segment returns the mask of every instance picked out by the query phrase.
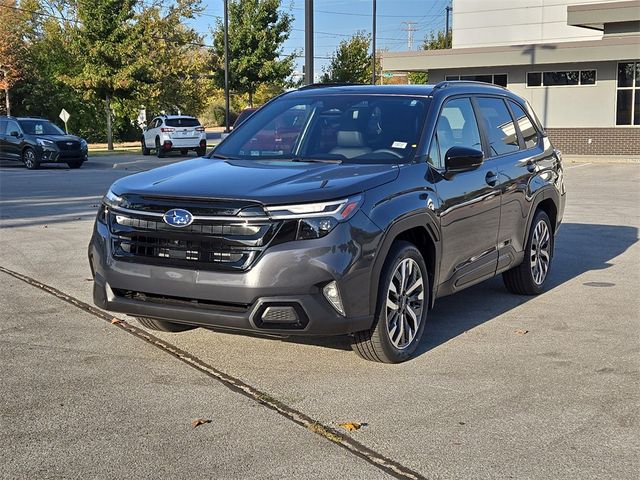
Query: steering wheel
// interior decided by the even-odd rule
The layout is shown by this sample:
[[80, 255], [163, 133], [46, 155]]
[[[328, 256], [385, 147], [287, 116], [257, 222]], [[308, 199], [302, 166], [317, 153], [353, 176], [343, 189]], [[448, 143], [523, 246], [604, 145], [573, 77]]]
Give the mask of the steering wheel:
[[387, 153], [391, 154], [396, 157], [403, 160], [404, 156], [397, 152], [393, 150], [389, 149], [379, 149], [372, 152], [373, 153]]

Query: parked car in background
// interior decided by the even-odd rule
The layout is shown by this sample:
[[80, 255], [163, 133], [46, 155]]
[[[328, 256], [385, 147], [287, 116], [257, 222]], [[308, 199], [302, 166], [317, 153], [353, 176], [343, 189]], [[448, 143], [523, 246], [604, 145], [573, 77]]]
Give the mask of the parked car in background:
[[350, 335], [354, 351], [368, 360], [397, 363], [409, 359], [416, 351], [435, 300], [502, 273], [506, 288], [517, 295], [539, 295], [547, 285], [554, 251], [554, 238], [562, 220], [565, 202], [564, 172], [560, 152], [554, 148], [528, 102], [504, 88], [471, 81], [406, 86], [310, 86], [281, 95], [255, 112], [206, 157], [123, 177], [109, 188], [98, 213], [88, 255], [94, 278], [94, 302], [101, 308], [137, 316], [144, 326], [165, 331], [180, 331], [202, 325], [283, 335]]
[[28, 169], [37, 169], [42, 163], [65, 163], [71, 168], [79, 168], [88, 158], [88, 149], [87, 142], [80, 137], [67, 134], [57, 126], [48, 120], [40, 118], [14, 117], [0, 116], [0, 158], [7, 160], [22, 161]]
[[189, 116], [175, 115], [163, 115], [154, 118], [148, 126], [144, 129], [141, 139], [142, 155], [149, 155], [151, 150], [155, 150], [157, 156], [160, 158], [164, 157], [168, 152], [178, 150], [183, 155], [187, 155], [190, 150], [195, 150], [199, 157], [206, 155], [206, 146], [207, 142], [205, 130], [200, 123], [198, 119]]
[[[234, 130], [236, 128], [251, 116], [254, 112], [258, 110], [258, 108], [244, 108], [240, 113], [231, 127], [230, 130]], [[221, 135], [221, 139], [223, 140], [230, 134], [227, 132], [223, 132]]]

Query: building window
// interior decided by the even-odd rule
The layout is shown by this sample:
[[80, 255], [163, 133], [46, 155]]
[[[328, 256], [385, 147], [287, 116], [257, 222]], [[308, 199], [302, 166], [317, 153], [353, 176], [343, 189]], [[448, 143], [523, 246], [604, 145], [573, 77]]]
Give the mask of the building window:
[[616, 122], [617, 125], [640, 125], [640, 60], [633, 62], [622, 62], [618, 64], [617, 81], [617, 91]]
[[596, 82], [597, 70], [574, 70], [570, 71], [527, 72], [527, 87], [556, 86], [565, 86], [594, 85]]
[[445, 76], [445, 81], [455, 81], [459, 80], [468, 81], [476, 81], [486, 83], [493, 84], [505, 87], [507, 86], [507, 74], [482, 74], [480, 75], [449, 75]]

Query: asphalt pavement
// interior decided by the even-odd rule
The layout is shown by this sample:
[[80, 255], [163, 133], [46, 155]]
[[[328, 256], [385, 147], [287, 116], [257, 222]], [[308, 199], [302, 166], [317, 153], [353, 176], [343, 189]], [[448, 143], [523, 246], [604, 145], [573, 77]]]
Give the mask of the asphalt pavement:
[[[91, 302], [91, 283], [86, 254], [93, 218], [101, 197], [113, 180], [166, 162], [181, 161], [181, 157], [106, 156], [93, 158], [78, 171], [55, 166], [32, 172], [20, 166], [0, 162], [0, 266], [31, 278], [31, 284], [1, 272], [0, 309], [0, 441], [12, 447], [0, 449], [0, 475], [4, 478], [86, 477], [257, 478], [407, 478], [585, 478], [632, 479], [640, 469], [640, 249], [637, 230], [640, 225], [639, 165], [567, 164], [568, 203], [557, 241], [548, 291], [536, 298], [508, 295], [498, 277], [435, 303], [416, 359], [400, 365], [382, 365], [364, 361], [352, 353], [345, 338], [294, 340], [265, 338], [199, 329], [179, 334], [153, 333], [162, 343], [185, 353], [189, 361], [77, 305]], [[71, 297], [66, 300], [34, 285], [40, 281]], [[345, 421], [367, 424], [357, 431], [346, 432], [339, 425]], [[355, 441], [355, 450], [331, 435], [333, 430]], [[295, 420], [294, 411], [317, 423], [319, 429]], [[239, 381], [257, 395], [232, 388]], [[213, 377], [197, 365], [205, 365], [222, 375]], [[199, 418], [212, 421], [193, 428], [190, 421]], [[133, 326], [139, 326], [133, 318], [118, 316]]]

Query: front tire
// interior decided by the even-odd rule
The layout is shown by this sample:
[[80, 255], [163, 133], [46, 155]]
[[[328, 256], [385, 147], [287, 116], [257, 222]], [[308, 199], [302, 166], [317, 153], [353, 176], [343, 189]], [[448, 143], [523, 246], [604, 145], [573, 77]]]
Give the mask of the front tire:
[[71, 169], [77, 169], [81, 167], [83, 163], [82, 161], [70, 161], [72, 162], [67, 162], [68, 167]]
[[412, 356], [419, 344], [424, 330], [429, 302], [429, 280], [425, 262], [419, 250], [411, 243], [404, 241], [397, 241], [392, 246], [383, 266], [379, 286], [377, 306], [372, 329], [355, 333], [352, 339], [352, 349], [360, 356], [368, 360], [386, 363], [398, 363], [408, 360]]
[[165, 332], [176, 333], [190, 330], [198, 328], [194, 326], [181, 324], [147, 317], [136, 317], [138, 321], [141, 325], [145, 327], [153, 330]]
[[554, 240], [552, 227], [548, 215], [540, 209], [535, 215], [530, 230], [525, 249], [524, 261], [519, 265], [503, 273], [503, 280], [506, 287], [511, 293], [522, 295], [537, 295], [543, 292], [548, 275], [553, 255]]
[[40, 164], [36, 154], [35, 150], [29, 147], [24, 149], [22, 156], [22, 160], [25, 165], [27, 169], [33, 170], [38, 169]]

